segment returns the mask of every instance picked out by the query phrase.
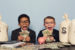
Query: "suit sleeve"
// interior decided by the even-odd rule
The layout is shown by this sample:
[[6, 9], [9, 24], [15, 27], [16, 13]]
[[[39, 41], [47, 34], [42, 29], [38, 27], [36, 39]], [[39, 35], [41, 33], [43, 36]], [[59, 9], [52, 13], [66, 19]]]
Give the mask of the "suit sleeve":
[[59, 31], [56, 31], [55, 38], [56, 42], [59, 42]]
[[43, 37], [42, 31], [40, 31], [38, 35], [37, 39], [37, 41], [39, 37]]
[[32, 43], [36, 43], [36, 35], [34, 31], [32, 33], [31, 31], [30, 38], [31, 39], [30, 42]]
[[14, 31], [12, 31], [11, 40], [12, 41], [17, 41], [18, 37], [17, 33]]
[[57, 42], [61, 41], [59, 39], [59, 32], [57, 35], [56, 42]]

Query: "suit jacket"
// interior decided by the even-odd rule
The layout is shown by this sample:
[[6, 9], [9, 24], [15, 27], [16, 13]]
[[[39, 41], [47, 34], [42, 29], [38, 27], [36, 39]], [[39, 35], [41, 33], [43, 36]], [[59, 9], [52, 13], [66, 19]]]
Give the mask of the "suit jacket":
[[[55, 40], [56, 40], [56, 42], [59, 42], [59, 31], [55, 29], [53, 29], [53, 33], [52, 34]], [[37, 40], [39, 37], [43, 37], [43, 33], [42, 32], [43, 30], [40, 31], [37, 38]], [[45, 30], [45, 29], [44, 29]]]
[[[12, 31], [11, 40], [13, 41], [17, 41], [18, 40], [19, 32], [21, 32], [21, 28], [19, 28], [17, 29]], [[30, 43], [35, 43], [36, 41], [36, 35], [34, 31], [30, 29], [27, 30], [30, 32], [29, 34], [31, 41], [30, 39]]]

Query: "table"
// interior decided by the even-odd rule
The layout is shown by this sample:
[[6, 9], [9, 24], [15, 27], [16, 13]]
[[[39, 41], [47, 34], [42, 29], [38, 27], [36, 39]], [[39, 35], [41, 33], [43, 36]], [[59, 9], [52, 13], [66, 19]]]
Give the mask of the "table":
[[[56, 50], [75, 50], [75, 46], [69, 46], [71, 47], [66, 47], [58, 49]], [[38, 49], [41, 50], [53, 50], [49, 48], [44, 48], [46, 49]]]
[[[55, 48], [59, 48], [57, 47], [61, 45], [57, 45], [62, 43], [59, 42], [55, 43], [57, 42], [54, 43], [50, 43], [39, 45], [40, 44], [31, 45], [27, 45], [22, 47], [12, 48], [7, 47], [9, 48], [3, 47], [5, 48], [0, 47], [0, 50], [52, 50], [51, 47], [53, 47], [58, 46]], [[53, 49], [56, 50], [75, 50], [75, 46], [73, 45], [69, 45], [71, 46], [65, 46], [61, 48], [57, 49]], [[10, 43], [9, 42], [9, 44], [10, 44]]]

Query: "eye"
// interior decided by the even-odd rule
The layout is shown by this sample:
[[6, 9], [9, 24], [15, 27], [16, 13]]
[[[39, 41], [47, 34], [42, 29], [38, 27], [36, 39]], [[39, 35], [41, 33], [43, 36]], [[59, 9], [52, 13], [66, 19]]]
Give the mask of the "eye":
[[21, 21], [21, 23], [29, 23], [29, 21]]
[[54, 22], [45, 22], [45, 24], [54, 24]]

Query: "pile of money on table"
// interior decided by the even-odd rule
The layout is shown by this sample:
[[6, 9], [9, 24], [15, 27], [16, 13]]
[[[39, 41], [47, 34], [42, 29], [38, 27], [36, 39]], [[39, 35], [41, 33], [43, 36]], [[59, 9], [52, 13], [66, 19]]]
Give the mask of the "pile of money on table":
[[69, 45], [69, 46], [71, 45], [67, 43], [55, 42], [53, 43], [41, 44], [42, 45], [36, 44], [37, 45], [32, 44], [30, 45], [26, 45], [22, 47], [14, 48], [6, 47], [2, 46], [4, 47], [0, 46], [0, 50], [40, 50], [45, 48], [54, 49], [59, 49], [66, 46], [63, 45]]

